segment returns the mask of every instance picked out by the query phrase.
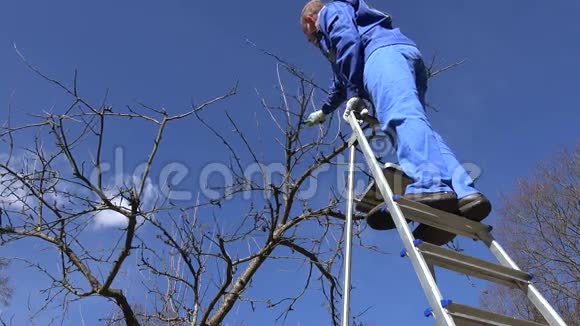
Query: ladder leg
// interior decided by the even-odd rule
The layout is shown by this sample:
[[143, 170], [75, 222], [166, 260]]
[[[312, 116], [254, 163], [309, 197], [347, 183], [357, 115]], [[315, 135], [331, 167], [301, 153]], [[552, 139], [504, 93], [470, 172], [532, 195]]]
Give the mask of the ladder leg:
[[348, 121], [356, 137], [380, 192], [387, 206], [403, 242], [405, 248], [419, 279], [431, 307], [438, 326], [442, 325], [447, 326], [455, 326], [455, 323], [450, 315], [445, 310], [442, 305], [442, 296], [438, 288], [426, 262], [413, 243], [414, 239], [404, 217], [402, 212], [393, 199], [393, 193], [385, 177], [381, 168], [376, 160], [373, 152], [355, 116], [352, 114], [348, 117]]
[[343, 303], [342, 326], [348, 326], [350, 317], [350, 300], [351, 278], [351, 268], [352, 246], [352, 230], [354, 191], [354, 176], [356, 148], [354, 142], [350, 147], [349, 173], [348, 178], [348, 191], [347, 214], [346, 225], [345, 248], [344, 282], [343, 293]]
[[[542, 315], [551, 326], [566, 326], [565, 322], [537, 289], [532, 284], [528, 284], [527, 289], [522, 289], [526, 294], [528, 298], [540, 312]], [[493, 254], [503, 266], [512, 268], [516, 270], [521, 270], [509, 256], [497, 241], [489, 233], [483, 240]]]

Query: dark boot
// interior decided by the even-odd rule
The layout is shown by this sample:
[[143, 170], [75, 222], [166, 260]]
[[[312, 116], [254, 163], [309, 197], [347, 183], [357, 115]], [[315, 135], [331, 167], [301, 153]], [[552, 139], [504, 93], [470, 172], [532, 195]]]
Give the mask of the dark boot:
[[[458, 212], [453, 212], [471, 220], [479, 222], [489, 215], [491, 211], [491, 204], [487, 198], [481, 193], [475, 193], [463, 197], [459, 200], [458, 207], [459, 205]], [[414, 237], [435, 245], [443, 245], [453, 240], [456, 236], [456, 235], [443, 230], [437, 229], [426, 225], [420, 224], [413, 232]]]
[[[458, 203], [456, 194], [453, 192], [438, 192], [436, 193], [407, 194], [402, 197], [407, 199], [427, 205], [433, 208], [445, 211], [451, 213], [456, 213], [458, 209]], [[448, 238], [453, 235], [447, 232], [421, 223], [413, 232], [414, 239], [419, 239], [437, 245], [443, 241], [448, 242]]]
[[[408, 194], [403, 196], [406, 199], [421, 203], [437, 209], [455, 212], [457, 211], [457, 198], [455, 192], [439, 192], [435, 193]], [[367, 213], [366, 220], [368, 224], [372, 229], [379, 230], [388, 230], [396, 228], [393, 220], [389, 212], [386, 208], [385, 202], [380, 204]]]
[[[366, 219], [367, 223], [372, 229], [377, 230], [381, 230], [379, 231], [386, 230], [395, 229], [396, 227], [391, 215], [387, 208], [384, 202], [374, 208], [366, 215]], [[406, 222], [408, 223], [411, 221], [407, 219]]]
[[449, 192], [420, 193], [405, 194], [403, 198], [423, 204], [431, 207], [437, 209], [453, 213], [457, 211], [458, 207], [458, 201], [455, 192]]
[[419, 239], [432, 244], [440, 246], [445, 244], [453, 240], [456, 236], [455, 234], [436, 228], [424, 224], [420, 224], [413, 232], [414, 239]]
[[366, 218], [367, 223], [372, 229], [377, 230], [388, 230], [396, 228], [393, 220], [391, 215], [386, 207], [386, 204], [383, 202], [377, 206], [367, 213]]
[[492, 207], [490, 202], [483, 194], [479, 193], [475, 193], [462, 197], [459, 201], [459, 214], [464, 217], [477, 222], [481, 221], [487, 217], [491, 211]]

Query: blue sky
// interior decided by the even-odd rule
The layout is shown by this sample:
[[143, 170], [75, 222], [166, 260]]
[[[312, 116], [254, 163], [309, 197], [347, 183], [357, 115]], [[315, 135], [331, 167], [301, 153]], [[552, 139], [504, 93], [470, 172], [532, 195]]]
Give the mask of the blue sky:
[[[185, 111], [192, 102], [197, 103], [221, 95], [239, 81], [239, 94], [208, 111], [207, 118], [224, 124], [223, 110], [229, 110], [241, 125], [253, 128], [254, 113], [261, 111], [255, 89], [270, 98], [275, 98], [276, 63], [245, 43], [246, 39], [287, 59], [315, 77], [323, 85], [330, 79], [330, 69], [324, 58], [304, 40], [298, 25], [298, 17], [303, 1], [116, 1], [83, 2], [65, 0], [61, 1], [3, 1], [0, 5], [0, 103], [3, 122], [9, 102], [18, 116], [14, 122], [25, 122], [24, 113], [37, 113], [63, 103], [63, 94], [35, 76], [20, 62], [13, 48], [13, 42], [27, 58], [44, 72], [60, 80], [71, 81], [74, 69], [78, 69], [81, 94], [94, 102], [100, 102], [108, 88], [108, 103], [116, 107], [139, 102], [177, 112]], [[580, 94], [578, 87], [580, 44], [577, 33], [580, 29], [580, 3], [576, 1], [517, 0], [513, 1], [389, 1], [375, 0], [370, 3], [393, 14], [396, 25], [417, 42], [427, 61], [435, 55], [440, 66], [465, 59], [465, 64], [432, 80], [427, 100], [440, 111], [430, 113], [431, 124], [441, 133], [461, 161], [476, 163], [483, 171], [477, 186], [497, 204], [501, 192], [513, 189], [515, 179], [529, 174], [534, 165], [562, 147], [579, 142]], [[394, 232], [382, 233], [367, 230], [365, 236], [393, 255], [380, 256], [363, 250], [355, 250], [353, 281], [356, 287], [352, 297], [354, 310], [374, 306], [362, 318], [366, 325], [432, 325], [434, 321], [421, 317], [427, 304], [409, 262], [397, 257], [401, 242]], [[161, 161], [179, 160], [189, 167], [193, 182], [205, 163], [225, 161], [224, 153], [197, 122], [192, 119], [177, 125], [166, 138], [171, 140], [162, 154]], [[17, 286], [13, 305], [3, 310], [6, 315], [17, 314], [16, 321], [25, 322], [27, 297], [36, 297], [37, 275], [15, 264], [10, 271]], [[288, 325], [326, 325], [324, 313], [314, 293], [287, 321]], [[443, 291], [465, 303], [477, 305], [477, 293], [463, 277], [445, 273], [441, 277]], [[126, 166], [129, 170], [143, 159], [134, 155], [147, 149], [139, 145], [140, 132], [115, 130], [119, 142], [126, 150]], [[289, 276], [276, 265], [267, 265], [254, 291], [271, 288]], [[271, 320], [267, 312], [248, 313], [247, 308], [233, 311], [228, 321], [235, 325]], [[101, 300], [90, 299], [81, 307], [90, 318], [102, 316], [110, 307]], [[28, 255], [28, 246], [14, 246], [0, 249], [0, 256]], [[479, 244], [463, 241], [464, 247], [487, 258]], [[78, 324], [78, 312], [72, 310], [69, 324]], [[486, 223], [495, 224], [495, 212]], [[264, 153], [275, 149], [264, 144]], [[86, 320], [88, 325], [99, 324], [96, 320]], [[268, 134], [252, 136], [267, 139]]]

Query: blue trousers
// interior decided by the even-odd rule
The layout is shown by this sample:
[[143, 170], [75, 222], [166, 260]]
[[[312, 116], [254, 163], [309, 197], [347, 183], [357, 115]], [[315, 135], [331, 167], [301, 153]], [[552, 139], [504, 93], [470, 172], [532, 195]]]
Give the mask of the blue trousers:
[[365, 87], [375, 108], [377, 116], [384, 131], [395, 136], [398, 161], [404, 172], [415, 181], [406, 188], [406, 193], [424, 193], [444, 191], [455, 191], [460, 198], [478, 191], [474, 188], [473, 181], [439, 134], [433, 130], [427, 119], [425, 109], [425, 96], [427, 89], [427, 72], [420, 52], [416, 47], [407, 45], [393, 45], [377, 49], [366, 61], [364, 73]]

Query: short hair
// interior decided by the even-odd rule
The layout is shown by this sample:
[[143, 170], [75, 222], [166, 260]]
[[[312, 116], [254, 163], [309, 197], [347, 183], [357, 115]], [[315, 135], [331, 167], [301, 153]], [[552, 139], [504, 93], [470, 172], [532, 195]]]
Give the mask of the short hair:
[[321, 0], [310, 0], [304, 7], [302, 10], [300, 18], [300, 24], [304, 26], [305, 17], [308, 16], [317, 15], [322, 9], [325, 5]]

